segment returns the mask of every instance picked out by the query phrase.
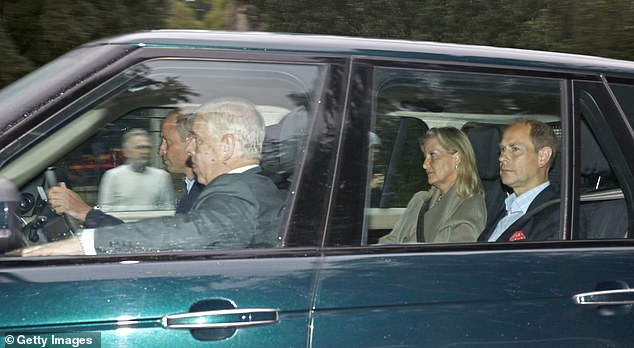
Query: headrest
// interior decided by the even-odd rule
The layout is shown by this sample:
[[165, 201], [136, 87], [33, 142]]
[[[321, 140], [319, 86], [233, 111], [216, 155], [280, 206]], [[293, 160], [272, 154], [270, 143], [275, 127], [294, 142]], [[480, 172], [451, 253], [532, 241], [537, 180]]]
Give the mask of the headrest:
[[611, 176], [612, 172], [608, 162], [595, 139], [595, 138], [590, 129], [583, 121], [580, 128], [581, 150], [581, 161], [580, 172], [581, 176]]
[[284, 185], [278, 183], [288, 180], [292, 174], [301, 151], [301, 145], [305, 139], [306, 135], [308, 120], [308, 115], [305, 108], [301, 107], [292, 111], [282, 118], [280, 122], [266, 127], [266, 132], [262, 150], [262, 158], [260, 164], [265, 174], [271, 177], [279, 187]]
[[473, 147], [475, 153], [477, 169], [482, 180], [493, 180], [499, 178], [499, 153], [500, 131], [496, 126], [475, 126], [464, 129]]

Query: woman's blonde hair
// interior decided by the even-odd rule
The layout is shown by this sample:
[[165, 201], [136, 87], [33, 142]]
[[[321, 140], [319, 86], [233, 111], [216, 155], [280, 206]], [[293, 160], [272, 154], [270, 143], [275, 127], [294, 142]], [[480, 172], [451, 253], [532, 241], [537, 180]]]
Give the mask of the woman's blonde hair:
[[468, 138], [464, 132], [454, 127], [439, 127], [429, 129], [421, 139], [421, 145], [428, 139], [433, 138], [437, 139], [440, 145], [446, 150], [451, 153], [459, 153], [461, 160], [457, 168], [456, 190], [459, 196], [463, 198], [468, 198], [477, 193], [483, 193], [484, 191], [477, 168], [474, 150]]

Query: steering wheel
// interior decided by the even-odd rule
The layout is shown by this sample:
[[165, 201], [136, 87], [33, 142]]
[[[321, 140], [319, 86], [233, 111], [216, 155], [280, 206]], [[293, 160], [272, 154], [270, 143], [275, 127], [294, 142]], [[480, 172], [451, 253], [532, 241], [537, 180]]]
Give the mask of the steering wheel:
[[[55, 241], [68, 238], [76, 234], [80, 230], [79, 223], [73, 218], [66, 214], [60, 215], [54, 212], [43, 199], [36, 206], [34, 212], [35, 218], [23, 227], [23, 233], [26, 244], [38, 244]], [[44, 173], [46, 183], [49, 188], [57, 185], [57, 180], [54, 168], [50, 167]]]

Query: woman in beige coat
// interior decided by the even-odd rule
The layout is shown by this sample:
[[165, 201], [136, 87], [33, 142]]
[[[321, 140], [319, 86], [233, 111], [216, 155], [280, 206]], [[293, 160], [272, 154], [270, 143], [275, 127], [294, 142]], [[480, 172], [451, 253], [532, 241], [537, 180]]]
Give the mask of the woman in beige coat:
[[466, 242], [475, 242], [484, 228], [487, 216], [483, 188], [476, 168], [474, 151], [466, 135], [455, 127], [431, 128], [422, 139], [421, 147], [424, 157], [423, 167], [428, 177], [428, 183], [432, 186], [430, 190], [416, 193], [410, 201], [403, 215], [398, 221], [391, 232], [379, 239], [379, 244], [428, 242], [435, 243]]

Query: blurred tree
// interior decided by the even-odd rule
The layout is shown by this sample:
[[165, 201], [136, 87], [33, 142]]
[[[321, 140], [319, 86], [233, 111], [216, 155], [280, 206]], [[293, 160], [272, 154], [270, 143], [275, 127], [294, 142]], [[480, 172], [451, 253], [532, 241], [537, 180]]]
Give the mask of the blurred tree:
[[145, 0], [141, 2], [122, 0], [31, 0], [27, 1], [0, 1], [0, 43], [3, 49], [2, 61], [14, 61], [14, 64], [0, 64], [0, 88], [34, 68], [46, 63], [69, 50], [83, 43], [107, 36], [147, 29], [160, 28], [167, 13], [168, 0]]
[[248, 8], [250, 26], [258, 30], [359, 36], [363, 37], [394, 38], [503, 46], [578, 53], [634, 60], [634, 41], [631, 34], [634, 29], [634, 0], [361, 0], [146, 0], [140, 1], [118, 0], [48, 0], [0, 1], [0, 44], [3, 49], [0, 70], [0, 87], [31, 69], [49, 61], [77, 45], [105, 36], [140, 30], [164, 27], [186, 29], [226, 29], [235, 28], [240, 9]]
[[394, 38], [526, 48], [587, 54], [634, 60], [634, 41], [631, 34], [634, 29], [634, 1], [629, 0], [422, 0], [323, 0], [318, 2], [311, 0], [237, 0], [239, 4], [246, 5], [250, 8], [248, 13], [251, 25], [260, 30], [286, 32], [313, 33], [385, 38]]
[[233, 14], [234, 8], [232, 0], [210, 0], [211, 6], [210, 10], [206, 13], [203, 19], [205, 29], [216, 30], [224, 30], [228, 29], [231, 24], [233, 18]]
[[219, 30], [225, 30], [230, 28], [234, 13], [234, 6], [232, 0], [196, 0], [192, 1], [178, 0], [170, 0], [170, 6], [171, 6], [169, 15], [165, 21], [165, 27], [173, 29], [196, 29]]
[[175, 29], [203, 29], [203, 22], [197, 17], [196, 10], [190, 6], [183, 0], [170, 0], [170, 8], [169, 15], [164, 22], [166, 28]]
[[[0, 56], [0, 86], [6, 85], [32, 70], [33, 69], [33, 65], [31, 61], [25, 58], [20, 55], [17, 48], [14, 43], [7, 34], [6, 25], [4, 20], [0, 19], [0, 52], [3, 52]], [[9, 69], [4, 69], [1, 67], [12, 67]]]

